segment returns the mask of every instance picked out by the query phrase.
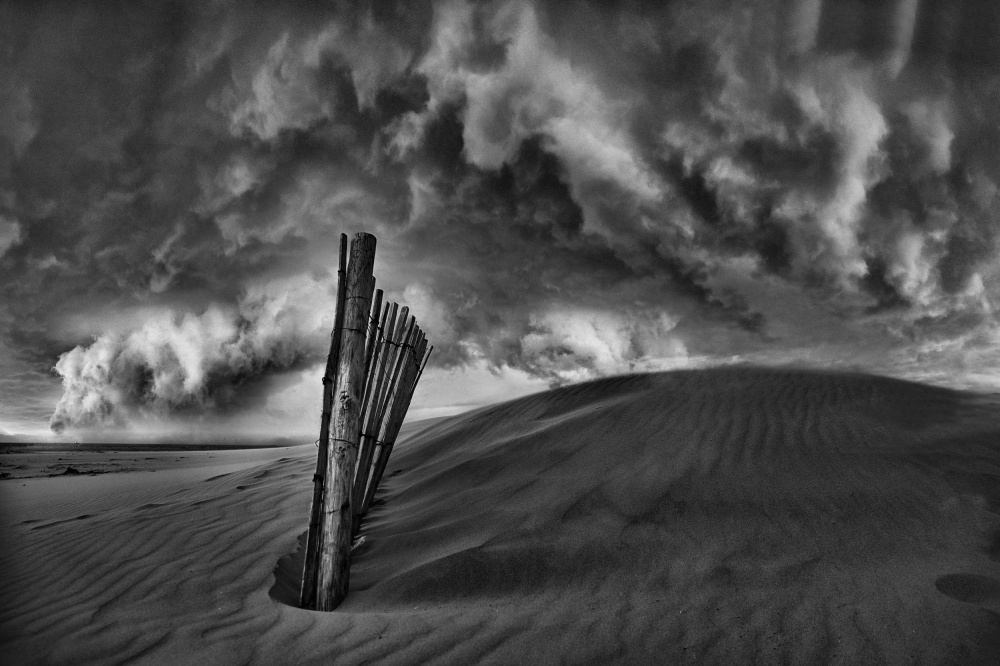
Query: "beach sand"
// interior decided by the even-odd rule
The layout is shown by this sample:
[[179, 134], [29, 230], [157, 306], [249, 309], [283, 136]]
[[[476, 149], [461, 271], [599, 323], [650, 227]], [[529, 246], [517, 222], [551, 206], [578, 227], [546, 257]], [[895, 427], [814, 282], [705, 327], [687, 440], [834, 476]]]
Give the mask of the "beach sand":
[[25, 477], [0, 480], [0, 655], [7, 664], [170, 664], [417, 663], [1000, 664], [1000, 399], [865, 375], [738, 368], [618, 377], [555, 390], [446, 419], [406, 426], [362, 532], [367, 539], [354, 553], [349, 597], [336, 612], [320, 613], [294, 608], [317, 449], [311, 444], [279, 449], [100, 454], [90, 464], [119, 463], [120, 473], [44, 475], [61, 469], [42, 454], [9, 454], [3, 463]]

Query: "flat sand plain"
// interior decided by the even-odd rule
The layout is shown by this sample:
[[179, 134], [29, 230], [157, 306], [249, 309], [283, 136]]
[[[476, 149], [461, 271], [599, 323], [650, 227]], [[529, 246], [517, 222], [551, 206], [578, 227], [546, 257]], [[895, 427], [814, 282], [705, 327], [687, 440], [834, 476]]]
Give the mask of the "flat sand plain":
[[[558, 389], [446, 419], [407, 426], [362, 532], [367, 541], [354, 552], [349, 599], [334, 613], [318, 613], [294, 608], [315, 458], [315, 446], [240, 451], [60, 453], [7, 454], [2, 471], [24, 466], [0, 483], [0, 655], [10, 664], [585, 663], [824, 664], [1000, 664], [1000, 399], [882, 378], [795, 370], [729, 368], [619, 377]], [[60, 465], [76, 467], [81, 474], [60, 475]]]

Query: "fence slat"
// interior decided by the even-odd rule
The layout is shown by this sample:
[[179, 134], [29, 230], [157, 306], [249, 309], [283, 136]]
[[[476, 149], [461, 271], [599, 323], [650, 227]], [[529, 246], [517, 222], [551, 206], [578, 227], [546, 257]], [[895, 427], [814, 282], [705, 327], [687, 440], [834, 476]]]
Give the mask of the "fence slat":
[[[366, 378], [370, 376], [373, 354], [375, 353], [379, 338], [378, 333], [378, 321], [380, 313], [383, 296], [383, 290], [376, 288], [374, 301], [371, 308], [368, 333], [366, 339], [365, 374]], [[367, 387], [367, 378], [366, 380], [366, 389]]]
[[[361, 420], [361, 430], [359, 451], [357, 464], [354, 472], [352, 505], [356, 516], [360, 498], [357, 490], [360, 478], [366, 478], [367, 472], [372, 456], [372, 450], [375, 445], [378, 426], [381, 418], [379, 406], [379, 398], [388, 380], [384, 367], [376, 370], [372, 380], [372, 384], [366, 405], [366, 410]], [[393, 349], [393, 340], [387, 336], [382, 343], [383, 350], [379, 365], [384, 366], [389, 360], [390, 355], [389, 350]], [[358, 530], [360, 523], [356, 523], [353, 529]]]
[[[368, 406], [370, 395], [378, 368], [379, 363], [381, 356], [384, 352], [386, 339], [386, 332], [385, 328], [390, 307], [390, 303], [385, 303], [374, 331], [370, 331], [369, 345], [372, 347], [366, 363], [366, 381], [364, 399], [365, 409]], [[376, 290], [376, 298], [379, 298], [381, 290]]]
[[406, 372], [394, 397], [388, 413], [384, 419], [378, 445], [373, 453], [374, 457], [370, 473], [366, 481], [359, 511], [360, 516], [366, 515], [386, 465], [400, 427], [403, 420], [415, 387], [415, 380], [421, 370], [418, 359], [422, 357], [426, 343], [426, 338], [420, 342], [422, 348], [414, 350], [412, 355], [408, 355], [410, 363], [406, 364]]
[[[388, 341], [384, 333], [389, 307], [387, 303], [377, 328], [368, 334], [375, 336], [374, 345], [370, 337], [368, 342], [371, 349], [371, 354], [368, 359], [369, 367], [366, 377], [360, 420], [361, 425], [360, 430], [358, 461], [364, 460], [365, 450], [373, 445], [373, 438], [368, 436], [369, 428], [365, 426], [376, 410], [372, 408], [372, 396], [377, 393], [380, 380], [379, 367]], [[355, 468], [355, 479], [357, 472]]]
[[[406, 326], [406, 331], [403, 337], [398, 339], [395, 347], [396, 355], [392, 375], [387, 383], [385, 392], [386, 398], [382, 401], [371, 431], [373, 446], [367, 449], [364, 458], [358, 468], [355, 479], [354, 498], [356, 503], [355, 512], [360, 506], [365, 494], [367, 480], [369, 476], [372, 462], [381, 442], [379, 435], [385, 418], [386, 410], [393, 396], [397, 390], [401, 367], [405, 361], [407, 346], [419, 330], [416, 326], [415, 318], [409, 317]], [[408, 309], [404, 307], [404, 316], [402, 320], [407, 320], [406, 314]]]
[[[380, 422], [380, 407], [381, 395], [387, 382], [387, 377], [390, 371], [396, 349], [395, 340], [398, 336], [403, 324], [403, 317], [397, 317], [398, 311], [398, 304], [392, 302], [388, 325], [385, 330], [386, 334], [384, 338], [382, 355], [376, 370], [377, 374], [375, 386], [370, 388], [370, 393], [366, 398], [366, 414], [370, 413], [375, 419], [376, 424]], [[359, 455], [359, 464], [362, 459], [361, 455], [367, 447], [374, 446], [377, 428], [368, 430], [363, 427], [367, 419], [362, 419], [362, 446]], [[357, 479], [357, 468], [354, 475]]]
[[366, 494], [362, 502], [361, 515], [366, 515], [382, 477], [392, 451], [395, 441], [417, 385], [432, 351], [432, 346], [423, 356], [422, 361], [415, 377], [411, 383], [409, 392], [401, 406], [401, 414], [393, 430], [387, 432], [385, 441], [376, 464], [373, 465], [372, 473], [366, 488]]
[[374, 445], [365, 470], [357, 470], [355, 494], [357, 499], [359, 512], [364, 510], [363, 499], [367, 492], [367, 488], [370, 477], [372, 460], [377, 460], [383, 445], [386, 420], [391, 412], [393, 401], [398, 389], [401, 371], [405, 363], [407, 346], [411, 344], [414, 336], [419, 331], [414, 318], [408, 321], [405, 336], [399, 336], [395, 345], [395, 355], [391, 369], [392, 375], [386, 386], [378, 417], [373, 431], [374, 437]]

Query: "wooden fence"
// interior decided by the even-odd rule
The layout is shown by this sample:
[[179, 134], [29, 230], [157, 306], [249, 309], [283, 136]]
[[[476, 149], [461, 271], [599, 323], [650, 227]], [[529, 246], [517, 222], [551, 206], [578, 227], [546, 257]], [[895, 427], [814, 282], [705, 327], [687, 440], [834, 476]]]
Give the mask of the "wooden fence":
[[375, 494], [416, 387], [433, 347], [428, 348], [427, 338], [407, 309], [395, 303], [382, 303], [383, 291], [374, 289], [373, 270], [376, 240], [371, 234], [359, 233], [352, 239], [348, 264], [347, 235], [341, 234], [336, 317], [323, 382], [323, 398], [318, 455], [300, 598], [302, 608], [328, 611], [336, 608], [348, 593], [351, 546], [355, 536]]

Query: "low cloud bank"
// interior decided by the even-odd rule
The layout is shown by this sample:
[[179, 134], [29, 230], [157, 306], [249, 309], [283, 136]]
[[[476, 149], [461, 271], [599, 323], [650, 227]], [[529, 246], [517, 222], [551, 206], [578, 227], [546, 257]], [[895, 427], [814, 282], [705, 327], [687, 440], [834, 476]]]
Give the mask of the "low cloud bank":
[[317, 360], [323, 350], [323, 335], [316, 327], [315, 314], [310, 326], [303, 326], [310, 317], [306, 303], [293, 301], [304, 294], [291, 291], [278, 295], [262, 291], [245, 296], [235, 308], [212, 307], [199, 314], [165, 312], [145, 320], [142, 325], [132, 330], [100, 334], [90, 345], [77, 347], [61, 355], [54, 369], [62, 378], [64, 390], [49, 424], [58, 433], [69, 427], [125, 425], [137, 417], [148, 419], [186, 412], [193, 415], [223, 410], [231, 405], [246, 384]]

